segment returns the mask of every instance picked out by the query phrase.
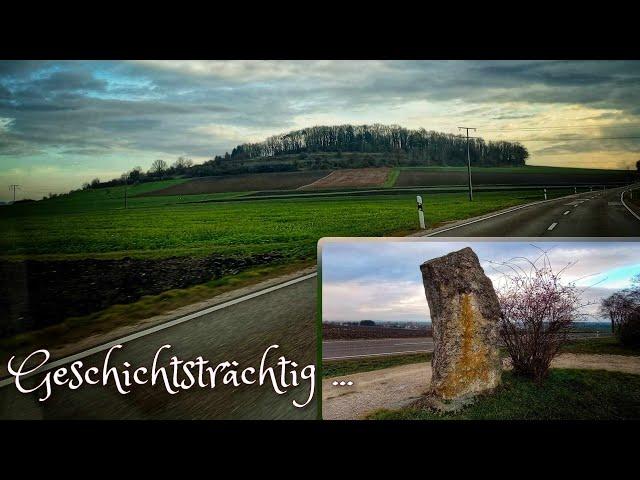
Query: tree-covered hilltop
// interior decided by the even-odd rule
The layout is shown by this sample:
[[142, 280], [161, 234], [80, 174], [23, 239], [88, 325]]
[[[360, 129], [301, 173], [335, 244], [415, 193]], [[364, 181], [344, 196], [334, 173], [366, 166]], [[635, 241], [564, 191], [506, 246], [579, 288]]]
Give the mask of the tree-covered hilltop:
[[[358, 125], [316, 126], [269, 137], [264, 142], [242, 144], [234, 148], [229, 156], [215, 158], [219, 160], [242, 160], [302, 153], [328, 152], [403, 153], [411, 159], [422, 161], [424, 165], [447, 166], [465, 165], [467, 161], [467, 140], [459, 135], [448, 134], [422, 129], [413, 130], [394, 125], [375, 125]], [[470, 152], [472, 164], [476, 166], [524, 166], [528, 155], [527, 149], [522, 144], [502, 141], [494, 142], [487, 142], [480, 138], [470, 139]]]
[[[194, 164], [190, 159], [183, 157], [171, 164], [161, 159], [155, 160], [146, 173], [139, 166], [124, 174], [119, 178], [104, 182], [97, 179], [84, 184], [83, 188], [95, 188], [181, 177], [200, 177], [232, 174], [372, 167], [423, 166], [462, 166], [467, 164], [467, 140], [462, 136], [420, 129], [413, 130], [394, 125], [360, 125], [316, 126], [270, 137], [262, 142], [238, 145], [232, 151], [199, 164]], [[528, 156], [527, 148], [518, 143], [485, 141], [479, 137], [470, 140], [470, 152], [472, 167], [523, 167]]]

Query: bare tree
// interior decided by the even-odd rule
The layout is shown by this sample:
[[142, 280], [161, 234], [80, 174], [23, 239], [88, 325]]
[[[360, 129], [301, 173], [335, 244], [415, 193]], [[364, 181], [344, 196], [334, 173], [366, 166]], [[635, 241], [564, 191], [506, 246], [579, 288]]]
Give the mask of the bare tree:
[[173, 167], [179, 170], [183, 170], [192, 166], [193, 166], [193, 161], [190, 159], [186, 157], [181, 156], [174, 162]]
[[518, 259], [500, 265], [507, 269], [505, 285], [497, 290], [501, 308], [500, 334], [509, 355], [516, 374], [530, 377], [539, 382], [546, 376], [552, 360], [559, 352], [562, 345], [567, 341], [571, 326], [581, 315], [580, 311], [587, 303], [582, 302], [580, 290], [572, 283], [561, 284], [562, 269], [558, 274], [553, 271], [545, 251], [537, 261]]
[[167, 170], [167, 164], [164, 160], [160, 159], [158, 159], [153, 162], [149, 171], [150, 173], [160, 175]]

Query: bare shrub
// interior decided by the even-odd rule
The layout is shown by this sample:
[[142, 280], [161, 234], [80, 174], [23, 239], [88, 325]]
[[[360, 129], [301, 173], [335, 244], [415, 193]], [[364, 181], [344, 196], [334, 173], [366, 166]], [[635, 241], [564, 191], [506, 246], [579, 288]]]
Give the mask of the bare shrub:
[[501, 310], [500, 332], [501, 338], [510, 357], [514, 373], [532, 378], [538, 382], [547, 375], [551, 362], [568, 338], [572, 323], [581, 316], [580, 310], [588, 304], [582, 302], [580, 290], [573, 283], [561, 284], [561, 275], [565, 268], [556, 273], [552, 268], [546, 252], [541, 255], [535, 262], [525, 258], [514, 259], [508, 262], [499, 264], [507, 272], [501, 271], [505, 276], [504, 285], [497, 289]]

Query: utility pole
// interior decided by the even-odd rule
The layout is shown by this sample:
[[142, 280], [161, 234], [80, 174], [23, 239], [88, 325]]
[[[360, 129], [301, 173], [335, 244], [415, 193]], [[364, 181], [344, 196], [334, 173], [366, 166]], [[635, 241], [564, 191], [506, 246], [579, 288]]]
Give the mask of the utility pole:
[[467, 157], [468, 163], [467, 161], [468, 171], [468, 182], [469, 200], [473, 202], [473, 194], [472, 181], [471, 172], [470, 153], [469, 138], [470, 140], [469, 134], [469, 130], [473, 130], [475, 132], [477, 128], [467, 127], [457, 127], [461, 130], [466, 130], [467, 148]]
[[15, 203], [16, 199], [16, 189], [20, 189], [21, 185], [15, 184], [13, 184], [9, 186], [10, 191], [11, 190], [13, 190], [13, 203]]

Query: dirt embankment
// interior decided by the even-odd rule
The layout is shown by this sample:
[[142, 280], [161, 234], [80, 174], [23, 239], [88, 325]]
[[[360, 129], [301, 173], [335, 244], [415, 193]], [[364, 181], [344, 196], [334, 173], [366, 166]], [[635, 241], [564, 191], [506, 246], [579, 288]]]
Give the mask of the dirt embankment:
[[70, 317], [87, 315], [115, 304], [125, 304], [134, 302], [146, 295], [156, 295], [168, 290], [193, 286], [227, 275], [236, 273], [249, 267], [269, 263], [280, 258], [280, 254], [270, 253], [245, 257], [225, 257], [214, 255], [203, 257], [176, 257], [165, 259], [137, 259], [105, 260], [89, 259], [65, 261], [48, 261], [0, 262], [0, 337], [5, 337], [55, 324]]
[[323, 324], [323, 340], [343, 340], [389, 338], [420, 338], [427, 337], [432, 335], [431, 329], [427, 327], [416, 329], [409, 329], [380, 326], [350, 326], [327, 324]]
[[383, 167], [381, 168], [345, 169], [333, 171], [328, 175], [314, 182], [299, 188], [299, 190], [311, 190], [350, 187], [379, 187], [383, 185], [387, 178], [391, 169]]

